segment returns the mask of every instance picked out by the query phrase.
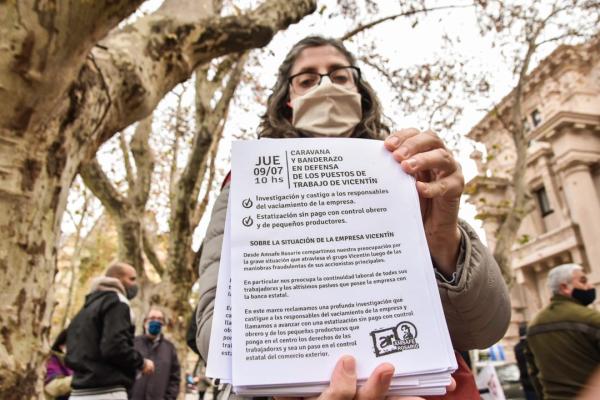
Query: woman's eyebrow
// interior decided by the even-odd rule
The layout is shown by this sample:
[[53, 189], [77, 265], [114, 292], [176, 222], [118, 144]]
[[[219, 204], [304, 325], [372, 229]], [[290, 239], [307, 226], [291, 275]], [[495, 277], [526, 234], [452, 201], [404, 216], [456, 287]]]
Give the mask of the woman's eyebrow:
[[[330, 64], [327, 66], [327, 70], [330, 71], [337, 68], [341, 67], [345, 67], [351, 65], [348, 63], [342, 63], [337, 62]], [[304, 67], [297, 71], [294, 75], [300, 73], [309, 72], [318, 73], [318, 68], [312, 67], [308, 66], [310, 67]]]
[[335, 62], [337, 63], [333, 63], [328, 66], [328, 70], [330, 70], [341, 67], [345, 67], [350, 66], [350, 63], [347, 62], [343, 63], [339, 63]]
[[295, 73], [295, 74], [307, 72], [318, 72], [318, 69], [314, 67], [303, 67]]

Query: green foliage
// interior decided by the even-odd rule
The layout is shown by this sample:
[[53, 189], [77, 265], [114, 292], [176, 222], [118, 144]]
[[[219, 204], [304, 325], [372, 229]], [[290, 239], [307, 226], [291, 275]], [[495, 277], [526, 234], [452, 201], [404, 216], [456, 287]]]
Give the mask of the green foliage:
[[489, 213], [477, 213], [474, 218], [477, 220], [485, 221], [485, 220], [491, 216], [491, 214]]
[[464, 193], [465, 194], [470, 196], [475, 195], [478, 191], [478, 185], [474, 184], [469, 185], [465, 186]]
[[522, 234], [517, 240], [517, 241], [520, 245], [524, 245], [528, 243], [531, 239], [530, 235], [526, 234]]

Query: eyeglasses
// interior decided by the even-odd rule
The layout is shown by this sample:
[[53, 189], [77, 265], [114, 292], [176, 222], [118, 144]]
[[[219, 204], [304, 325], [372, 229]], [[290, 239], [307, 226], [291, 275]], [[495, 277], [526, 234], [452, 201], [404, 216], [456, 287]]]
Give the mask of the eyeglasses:
[[302, 72], [291, 76], [288, 81], [291, 86], [294, 93], [300, 95], [304, 94], [316, 86], [320, 85], [323, 77], [327, 76], [333, 84], [349, 88], [354, 88], [361, 77], [360, 68], [353, 66], [345, 66], [343, 67], [338, 67], [325, 74], [321, 74], [314, 72]]

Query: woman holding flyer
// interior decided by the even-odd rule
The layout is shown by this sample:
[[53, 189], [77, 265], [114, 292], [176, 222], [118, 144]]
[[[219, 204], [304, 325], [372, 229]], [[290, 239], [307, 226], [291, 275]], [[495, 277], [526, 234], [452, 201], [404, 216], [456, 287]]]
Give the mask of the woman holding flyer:
[[[443, 142], [434, 132], [405, 129], [391, 133], [382, 120], [381, 106], [372, 88], [362, 77], [354, 56], [338, 41], [315, 36], [302, 39], [291, 50], [280, 67], [277, 81], [268, 100], [267, 109], [259, 128], [260, 138], [345, 137], [384, 139], [383, 144], [404, 171], [415, 177], [427, 242], [434, 266], [445, 316], [453, 346], [458, 351], [489, 347], [504, 336], [510, 319], [510, 305], [508, 292], [496, 263], [488, 250], [480, 241], [472, 228], [458, 217], [460, 198], [464, 188], [464, 181], [460, 166]], [[216, 202], [204, 242], [203, 254], [200, 263], [200, 297], [197, 314], [198, 328], [197, 343], [203, 358], [207, 358], [222, 240], [229, 190], [227, 182]], [[356, 398], [384, 398], [387, 392], [385, 381], [391, 379], [390, 365], [375, 370], [377, 384], [371, 385], [374, 391], [363, 395], [359, 391]]]

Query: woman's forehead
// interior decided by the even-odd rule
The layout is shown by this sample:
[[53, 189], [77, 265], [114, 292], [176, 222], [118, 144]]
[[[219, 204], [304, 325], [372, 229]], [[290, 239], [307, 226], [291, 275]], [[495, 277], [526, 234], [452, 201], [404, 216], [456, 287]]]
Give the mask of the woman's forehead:
[[329, 45], [322, 46], [304, 48], [298, 55], [292, 67], [290, 75], [307, 70], [313, 70], [318, 71], [322, 70], [326, 71], [332, 67], [349, 65], [349, 62], [343, 54], [336, 47]]

